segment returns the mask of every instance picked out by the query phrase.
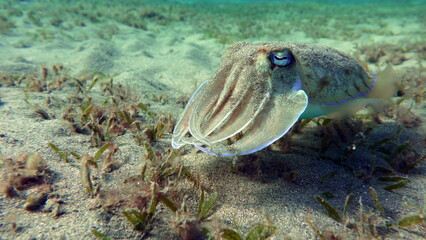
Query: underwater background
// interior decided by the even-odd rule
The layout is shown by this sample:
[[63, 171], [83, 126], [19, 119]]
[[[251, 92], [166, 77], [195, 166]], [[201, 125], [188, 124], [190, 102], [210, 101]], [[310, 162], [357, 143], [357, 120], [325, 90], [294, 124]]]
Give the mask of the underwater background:
[[[161, 1], [75, 0], [0, 0], [0, 239], [326, 239], [426, 239], [426, 123], [426, 0], [325, 0], [321, 1], [191, 0]], [[315, 44], [334, 48], [355, 59], [370, 72], [398, 80], [397, 92], [378, 112], [369, 106], [345, 118], [321, 117], [298, 121], [284, 137], [266, 149], [246, 156], [222, 157], [202, 153], [192, 146], [172, 150], [171, 141], [173, 129], [194, 91], [215, 74], [228, 47], [239, 41], [256, 42], [273, 41]], [[389, 67], [393, 76], [384, 74]]]

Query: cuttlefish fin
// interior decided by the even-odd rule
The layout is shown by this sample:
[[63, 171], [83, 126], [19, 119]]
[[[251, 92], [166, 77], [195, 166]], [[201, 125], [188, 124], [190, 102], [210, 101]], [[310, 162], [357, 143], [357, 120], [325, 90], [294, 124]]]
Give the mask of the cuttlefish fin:
[[385, 69], [373, 76], [376, 78], [374, 86], [370, 92], [364, 96], [352, 100], [344, 103], [333, 105], [324, 105], [313, 103], [309, 104], [304, 113], [299, 118], [304, 119], [322, 116], [327, 116], [333, 118], [340, 118], [352, 115], [368, 105], [372, 107], [375, 111], [380, 112], [385, 109], [387, 103], [396, 93], [400, 83], [400, 80], [390, 64]]
[[299, 117], [304, 111], [308, 103], [308, 98], [306, 94], [303, 90], [299, 90], [293, 89], [294, 90], [273, 94], [263, 109], [249, 126], [241, 139], [230, 145], [217, 148], [214, 145], [206, 147], [196, 145], [199, 149], [207, 153], [224, 156], [243, 155], [253, 153], [266, 147], [285, 135], [298, 119]]
[[367, 105], [377, 105], [384, 101], [377, 99], [367, 98], [361, 97], [363, 98], [358, 98], [341, 104], [335, 105], [331, 105], [309, 104], [304, 113], [300, 117], [300, 119], [307, 119], [322, 116], [326, 116], [329, 118], [342, 118], [347, 116], [351, 116], [363, 108]]
[[397, 88], [398, 90], [400, 84], [400, 80], [398, 76], [393, 69], [391, 65], [388, 65], [385, 69], [377, 74], [377, 79], [374, 88], [365, 96], [368, 98], [384, 99], [387, 100], [393, 97], [397, 91]]
[[173, 137], [171, 143], [173, 148], [178, 148], [185, 144], [192, 143], [188, 142], [188, 139], [185, 139], [185, 135], [189, 130], [188, 122], [196, 106], [196, 104], [194, 104], [194, 99], [198, 96], [200, 92], [204, 87], [207, 81], [203, 83], [198, 87], [198, 88], [193, 94], [187, 104], [181, 118], [177, 123], [174, 130], [173, 135]]

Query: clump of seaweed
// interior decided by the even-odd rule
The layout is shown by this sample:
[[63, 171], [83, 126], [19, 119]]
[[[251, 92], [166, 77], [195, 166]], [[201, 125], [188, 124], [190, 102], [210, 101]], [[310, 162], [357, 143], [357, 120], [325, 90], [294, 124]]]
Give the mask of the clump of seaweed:
[[15, 158], [11, 158], [1, 157], [1, 161], [3, 170], [1, 178], [2, 180], [0, 185], [3, 193], [6, 197], [26, 198], [26, 204], [24, 205], [24, 209], [30, 211], [35, 211], [42, 207], [46, 202], [48, 195], [52, 190], [50, 186], [52, 177], [49, 171], [46, 163], [39, 153], [35, 153], [33, 154], [22, 154]]
[[350, 236], [362, 239], [375, 239], [382, 236], [378, 233], [377, 228], [380, 228], [379, 224], [384, 222], [379, 220], [379, 217], [385, 218], [385, 214], [378, 199], [377, 194], [374, 188], [370, 187], [370, 193], [378, 211], [378, 214], [370, 210], [365, 211], [361, 196], [358, 200], [358, 215], [351, 217], [349, 214], [349, 208], [353, 203], [356, 197], [352, 194], [349, 194], [345, 199], [342, 212], [341, 214], [330, 204], [323, 198], [319, 196], [315, 197], [318, 202], [325, 208], [330, 218], [342, 224], [343, 229], [339, 232], [335, 232], [327, 230], [321, 230], [311, 222], [309, 218], [305, 219], [309, 225], [314, 231], [318, 238], [326, 240], [331, 239], [346, 239], [346, 237]]
[[[213, 214], [219, 195], [202, 184], [199, 175], [194, 175], [184, 166], [176, 160], [180, 153], [179, 151], [170, 149], [164, 150], [161, 146], [155, 147], [148, 142], [143, 142], [146, 152], [139, 174], [127, 178], [120, 190], [102, 189], [94, 193], [99, 200], [99, 207], [111, 214], [122, 214], [133, 228], [144, 236], [158, 229], [165, 219], [171, 219], [168, 223], [166, 228], [181, 239], [215, 239], [219, 237], [226, 239], [233, 239], [233, 235], [237, 239], [266, 239], [274, 234], [276, 228], [269, 223], [255, 225], [245, 237], [239, 230], [210, 225], [210, 218]], [[101, 239], [108, 239], [106, 235], [94, 229], [91, 233]], [[187, 200], [188, 195], [198, 195], [198, 204]], [[192, 188], [182, 187], [189, 182]], [[170, 210], [168, 213], [163, 211], [164, 207]]]
[[205, 191], [201, 189], [201, 193], [199, 197], [199, 201], [196, 213], [192, 213], [184, 202], [182, 203], [180, 207], [176, 206], [172, 208], [170, 207], [168, 208], [175, 213], [175, 217], [172, 223], [173, 231], [177, 233], [180, 239], [207, 239], [210, 232], [210, 230], [204, 225], [210, 215], [213, 208], [217, 200], [218, 196], [215, 192], [211, 194], [207, 197], [205, 197]]
[[401, 65], [406, 61], [410, 59], [409, 54], [413, 52], [420, 55], [420, 58], [424, 57], [426, 53], [425, 44], [423, 40], [421, 41], [414, 41], [402, 44], [401, 43], [393, 44], [388, 43], [357, 46], [357, 47], [360, 52], [361, 56], [363, 56], [364, 60], [371, 64], [375, 64], [381, 66], [389, 64], [396, 65]]
[[397, 222], [388, 216], [387, 212], [381, 203], [377, 192], [373, 187], [369, 187], [370, 198], [374, 206], [374, 210], [368, 209], [364, 206], [362, 197], [358, 197], [358, 214], [354, 216], [349, 216], [349, 208], [355, 200], [355, 195], [351, 193], [346, 197], [343, 208], [342, 214], [334, 207], [323, 198], [319, 196], [315, 197], [320, 204], [326, 209], [329, 217], [342, 224], [342, 230], [338, 232], [334, 232], [327, 230], [320, 230], [308, 217], [306, 220], [319, 239], [345, 239], [348, 237], [354, 237], [358, 239], [372, 239], [385, 238], [388, 234], [392, 234], [398, 227], [403, 228], [418, 225], [420, 226], [426, 222], [426, 220], [423, 215], [424, 211], [424, 202], [422, 207], [418, 207], [420, 210], [418, 214], [414, 214], [401, 218]]
[[403, 128], [399, 127], [394, 132], [383, 138], [377, 141], [373, 142], [369, 144], [368, 149], [373, 150], [378, 153], [379, 157], [381, 153], [382, 159], [394, 170], [406, 173], [410, 170], [414, 168], [420, 163], [425, 160], [425, 157], [413, 147], [411, 142], [420, 142], [416, 138], [406, 139], [402, 137], [403, 132]]
[[[124, 187], [118, 191], [102, 189], [97, 193], [101, 207], [108, 212], [122, 212], [123, 215], [133, 227], [136, 230], [146, 234], [151, 231], [157, 221], [158, 210], [157, 206], [161, 203], [174, 212], [178, 209], [177, 204], [181, 199], [179, 192], [178, 182], [187, 179], [202, 189], [200, 182], [182, 165], [177, 163], [174, 159], [178, 153], [174, 150], [170, 150], [165, 152], [154, 150], [152, 146], [147, 142], [145, 142], [146, 155], [145, 160], [141, 168], [140, 174], [129, 177], [124, 182]], [[85, 186], [91, 186], [89, 183]]]
[[157, 157], [152, 156], [148, 156], [150, 164], [143, 165], [141, 175], [134, 176], [126, 181], [127, 186], [133, 186], [137, 182], [139, 186], [135, 188], [136, 192], [132, 193], [133, 203], [129, 203], [137, 208], [129, 208], [123, 211], [123, 214], [135, 229], [136, 230], [146, 233], [150, 232], [154, 226], [153, 223], [159, 220], [154, 218], [157, 214], [157, 204], [162, 203], [173, 212], [176, 212], [178, 208], [177, 203], [179, 199], [176, 199], [178, 191], [175, 186], [176, 177], [180, 178], [179, 176], [179, 170], [183, 168], [172, 167], [169, 163], [164, 162], [158, 166], [154, 166], [157, 164], [151, 161]]
[[355, 150], [357, 145], [358, 146], [362, 145], [365, 137], [370, 131], [364, 124], [361, 120], [354, 117], [350, 118], [338, 119], [333, 120], [328, 118], [321, 118], [315, 119], [317, 125], [322, 127], [321, 132], [317, 135], [322, 138], [319, 150], [319, 152], [325, 153], [332, 145], [348, 153], [349, 153]]
[[68, 107], [62, 117], [64, 119], [71, 123], [71, 126], [74, 132], [84, 134], [91, 134], [91, 146], [102, 146], [105, 142], [110, 141], [116, 137], [124, 134], [127, 130], [138, 131], [142, 131], [142, 118], [139, 116], [141, 104], [130, 104], [127, 102], [137, 101], [131, 93], [130, 95], [128, 89], [119, 84], [114, 85], [112, 77], [105, 83], [101, 83], [102, 92], [107, 96], [103, 103], [96, 102], [87, 94], [101, 78], [106, 78], [102, 75], [94, 77], [89, 85], [86, 80], [74, 79], [77, 83], [77, 93], [82, 93], [83, 96], [73, 98], [75, 103]]
[[426, 218], [423, 213], [420, 213], [420, 214], [408, 216], [403, 218], [398, 221], [398, 226], [403, 227], [409, 227], [415, 225], [421, 225], [425, 223], [426, 223]]
[[[74, 152], [70, 152], [59, 149], [55, 144], [49, 142], [49, 147], [58, 154], [60, 158], [71, 165], [80, 169], [80, 174], [82, 183], [87, 192], [92, 196], [96, 195], [100, 189], [94, 186], [92, 179], [92, 172], [91, 168], [97, 169], [102, 174], [107, 174], [119, 168], [120, 164], [114, 160], [114, 155], [118, 152], [119, 148], [117, 143], [106, 142], [103, 146], [99, 148], [93, 156], [86, 153], [82, 156]], [[68, 157], [68, 155], [72, 155], [77, 161], [79, 165], [77, 165], [75, 161], [71, 161]], [[108, 150], [108, 154], [103, 154], [103, 153]]]
[[[0, 86], [24, 86], [26, 92], [45, 92], [49, 93], [56, 90], [60, 90], [66, 87], [71, 86], [80, 85], [81, 80], [74, 78], [70, 78], [67, 72], [61, 63], [56, 65], [52, 65], [50, 68], [45, 66], [40, 67], [39, 73], [34, 72], [24, 73], [18, 76], [5, 72], [4, 71], [0, 77]], [[82, 81], [87, 81], [84, 77]]]
[[[421, 144], [421, 135], [415, 135], [408, 133], [406, 129], [410, 127], [415, 127], [410, 125], [407, 126], [397, 123], [393, 125], [396, 127], [388, 129], [385, 133], [380, 133], [380, 135], [387, 134], [376, 141], [378, 133], [374, 129], [384, 122], [380, 119], [384, 115], [365, 111], [364, 112], [342, 119], [330, 119], [322, 117], [314, 119], [311, 121], [317, 124], [320, 130], [313, 133], [316, 137], [320, 137], [320, 143], [315, 146], [309, 146], [307, 147], [315, 152], [323, 159], [328, 159], [354, 173], [359, 177], [365, 179], [369, 179], [373, 174], [378, 173], [386, 168], [391, 174], [395, 174], [394, 171], [407, 172], [415, 167], [425, 159], [422, 155], [412, 143]], [[364, 167], [358, 165], [357, 163], [361, 155], [369, 155], [371, 160], [370, 171], [365, 171]]]
[[140, 119], [138, 122], [138, 109], [135, 105], [119, 106], [113, 103], [112, 105], [100, 106], [93, 103], [89, 100], [78, 105], [79, 113], [76, 111], [74, 107], [70, 107], [63, 116], [64, 119], [71, 123], [73, 130], [77, 133], [90, 133], [91, 137], [91, 142], [93, 146], [100, 146], [113, 138], [124, 134], [127, 129], [137, 130], [140, 126]]
[[313, 146], [311, 142], [306, 146], [304, 145], [296, 147], [303, 149], [301, 151], [306, 152], [307, 149], [316, 153], [320, 159], [329, 160], [360, 176], [367, 175], [369, 174], [359, 170], [356, 163], [357, 153], [362, 152], [368, 145], [368, 137], [371, 133], [373, 128], [366, 124], [376, 124], [374, 118], [371, 120], [374, 115], [369, 114], [368, 119], [372, 123], [367, 123], [366, 119], [361, 119], [358, 115], [347, 117], [340, 119], [333, 119], [325, 117], [321, 117], [313, 119], [308, 123], [311, 125], [317, 125], [310, 131], [314, 130], [312, 133], [317, 140]]
[[383, 188], [384, 190], [391, 191], [405, 186], [411, 182], [408, 178], [399, 176], [381, 176], [383, 177], [378, 177], [378, 180], [384, 182], [391, 182], [391, 184], [384, 187]]
[[235, 229], [226, 227], [221, 227], [217, 228], [210, 226], [207, 220], [218, 198], [217, 193], [212, 193], [206, 199], [204, 191], [201, 192], [196, 214], [189, 212], [187, 206], [183, 203], [181, 207], [175, 210], [174, 230], [179, 234], [180, 239], [190, 240], [205, 239], [249, 240], [252, 239], [256, 239], [263, 240], [272, 237], [277, 229], [272, 223], [268, 215], [266, 213], [264, 223], [255, 224], [248, 232], [247, 234], [243, 234], [237, 225]]
[[[153, 142], [161, 138], [164, 133], [170, 133], [173, 129], [175, 121], [170, 114], [165, 114], [154, 112], [149, 109], [149, 104], [145, 104], [141, 102], [137, 103], [140, 99], [129, 91], [129, 89], [120, 84], [114, 84], [113, 79], [102, 74], [96, 74], [90, 84], [84, 79], [73, 79], [77, 84], [77, 93], [82, 93], [82, 96], [74, 97], [74, 104], [68, 107], [62, 117], [64, 119], [71, 123], [71, 126], [74, 132], [78, 133], [91, 135], [91, 144], [98, 147], [102, 145], [107, 141], [111, 141], [116, 137], [122, 135], [128, 130], [134, 133], [136, 140], [140, 145], [145, 141]], [[87, 94], [94, 86], [100, 80], [100, 88], [105, 97], [104, 102], [96, 102]], [[107, 79], [109, 80], [103, 82], [99, 79]]]
[[111, 240], [113, 239], [107, 236], [107, 235], [100, 232], [95, 229], [92, 229], [91, 232], [96, 238], [103, 240]]
[[222, 229], [221, 232], [220, 237], [227, 240], [248, 240], [255, 239], [264, 240], [269, 238], [273, 236], [275, 233], [277, 229], [272, 223], [272, 222], [267, 214], [265, 214], [265, 218], [264, 223], [260, 223], [253, 226], [251, 228], [245, 236], [238, 227], [234, 230], [235, 229], [226, 228]]
[[425, 67], [419, 61], [420, 67], [416, 68], [408, 68], [400, 73], [401, 79], [401, 86], [398, 92], [398, 96], [402, 97], [399, 103], [400, 103], [404, 100], [408, 99], [413, 98], [416, 104], [420, 104], [426, 97], [426, 91], [423, 85], [426, 80], [426, 74]]
[[142, 131], [145, 136], [144, 137], [140, 135], [136, 135], [136, 139], [139, 144], [140, 144], [144, 141], [153, 142], [159, 139], [163, 136], [164, 133], [171, 133], [173, 130], [175, 123], [176, 125], [176, 121], [170, 114], [166, 114], [159, 117], [158, 118], [154, 124], [148, 124], [143, 126], [143, 131]]
[[15, 22], [8, 17], [4, 15], [0, 14], [0, 34], [4, 34], [10, 32], [11, 29], [16, 27]]
[[381, 45], [371, 45], [363, 46], [359, 47], [360, 53], [364, 56], [366, 61], [371, 64], [376, 64], [381, 65], [386, 64], [399, 65], [408, 60], [408, 57], [406, 56], [407, 50], [405, 52], [399, 45], [386, 43]]

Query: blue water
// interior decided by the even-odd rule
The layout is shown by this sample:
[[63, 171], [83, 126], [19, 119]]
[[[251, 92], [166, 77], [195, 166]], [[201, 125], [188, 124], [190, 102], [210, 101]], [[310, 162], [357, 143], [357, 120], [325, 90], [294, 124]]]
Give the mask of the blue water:
[[[243, 2], [241, 3], [248, 2], [282, 2], [280, 3], [287, 2], [297, 3], [306, 2], [327, 3], [349, 4], [355, 4], [376, 3], [385, 3], [406, 4], [421, 4], [426, 3], [426, 1], [424, 0], [348, 0], [294, 0], [284, 0], [278, 1], [280, 0], [230, 0], [226, 1], [222, 0], [176, 0], [176, 2], [213, 2], [217, 3], [236, 2]], [[158, 1], [161, 2], [161, 0]]]

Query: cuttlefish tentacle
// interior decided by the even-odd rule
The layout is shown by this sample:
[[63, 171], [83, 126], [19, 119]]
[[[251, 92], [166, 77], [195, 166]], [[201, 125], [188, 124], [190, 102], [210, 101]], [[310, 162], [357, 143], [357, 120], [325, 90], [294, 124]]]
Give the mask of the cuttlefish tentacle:
[[[238, 81], [239, 75], [243, 75], [248, 69], [241, 69], [245, 71], [235, 73], [230, 75], [230, 79], [224, 87], [224, 89], [233, 89], [229, 91], [222, 91], [221, 95], [217, 103], [212, 111], [210, 111], [208, 116], [206, 116], [203, 125], [204, 135], [206, 136], [218, 131], [228, 122], [232, 123], [232, 119], [238, 109], [237, 108], [242, 105], [248, 90], [248, 89], [241, 86], [241, 81]], [[214, 142], [211, 138], [209, 142]], [[228, 82], [233, 83], [228, 85]]]
[[193, 112], [194, 108], [196, 105], [194, 104], [194, 100], [201, 90], [204, 89], [206, 82], [202, 83], [204, 84], [201, 84], [191, 97], [186, 106], [183, 114], [179, 121], [176, 123], [172, 139], [172, 147], [175, 148], [179, 148], [183, 145], [188, 144], [194, 144], [193, 142], [194, 138], [187, 138], [184, 136], [188, 133], [189, 129], [189, 120]]
[[[263, 106], [267, 101], [269, 97], [269, 94], [265, 94], [262, 99], [258, 99], [250, 93], [254, 90], [250, 88], [243, 97], [239, 103], [232, 112], [228, 119], [214, 132], [209, 135], [210, 142], [214, 143], [222, 141], [235, 135], [240, 132], [250, 124], [254, 116], [255, 116], [262, 110]], [[251, 109], [251, 111], [247, 111], [247, 109]]]
[[[308, 104], [308, 98], [306, 94], [303, 90], [300, 90], [301, 81], [298, 75], [294, 75], [287, 80], [291, 79], [291, 85], [287, 82], [273, 82], [273, 92], [260, 113], [254, 118], [254, 120], [246, 130], [243, 137], [231, 145], [217, 147], [213, 145], [207, 147], [203, 147], [196, 145], [196, 147], [205, 152], [212, 154], [226, 156], [250, 154], [266, 147], [280, 138], [285, 135], [298, 119]], [[289, 89], [289, 85], [294, 87]]]
[[[194, 112], [189, 121], [189, 131], [195, 138], [208, 140], [206, 141], [199, 141], [203, 144], [210, 145], [233, 136], [246, 127], [263, 108], [263, 106], [269, 97], [271, 89], [271, 81], [264, 81], [265, 77], [263, 72], [256, 69], [256, 59], [252, 59], [252, 61], [240, 64], [241, 61], [229, 61], [226, 63], [232, 65], [232, 69], [239, 69], [231, 72], [226, 78], [226, 82], [222, 87], [218, 93], [207, 86], [204, 88], [207, 90], [206, 101], [210, 101], [209, 94], [219, 95], [218, 99], [213, 97], [216, 105], [206, 104], [199, 104], [194, 108]], [[252, 81], [242, 81], [242, 79], [247, 79]], [[217, 81], [214, 77], [212, 81]], [[247, 68], [247, 64], [251, 66]]]
[[[351, 108], [350, 103], [354, 102], [359, 105], [366, 104], [369, 100], [363, 102], [363, 97], [369, 93], [374, 86], [375, 78], [365, 72], [357, 61], [333, 49], [314, 45], [295, 43], [266, 42], [268, 43], [237, 43], [230, 47], [224, 55], [221, 66], [213, 78], [203, 83], [195, 92], [188, 103], [183, 114], [174, 131], [172, 141], [173, 147], [177, 148], [185, 144], [192, 144], [205, 152], [218, 155], [234, 155], [249, 154], [266, 147], [284, 135], [294, 124], [299, 118], [316, 116], [326, 114], [339, 110], [339, 107]], [[243, 133], [243, 137], [228, 146], [227, 140], [239, 133]]]
[[[220, 124], [226, 117], [222, 117], [218, 111], [223, 110], [223, 106], [227, 107], [228, 111], [233, 109], [230, 104], [226, 104], [230, 98], [225, 95], [229, 95], [227, 91], [223, 91], [224, 85], [226, 89], [235, 89], [241, 72], [244, 68], [238, 68], [234, 66], [236, 62], [230, 61], [226, 61], [220, 68], [221, 70], [217, 72], [213, 78], [203, 83], [195, 92], [189, 101], [181, 118], [177, 124], [173, 136], [172, 143], [173, 147], [177, 148], [185, 144], [210, 144], [210, 141], [206, 141], [206, 136]], [[242, 99], [244, 92], [239, 91], [235, 94], [234, 98], [238, 98]], [[186, 138], [185, 134], [189, 132], [193, 136], [190, 138]], [[242, 100], [235, 99], [236, 103], [237, 102]], [[233, 104], [235, 108], [239, 104]], [[244, 89], [239, 87], [238, 89]]]
[[[191, 121], [198, 119], [197, 116], [202, 116], [212, 109], [216, 104], [220, 95], [217, 94], [226, 83], [227, 77], [232, 70], [232, 65], [228, 64], [223, 64], [220, 68], [221, 70], [216, 73], [214, 77], [210, 80], [203, 82], [191, 97], [186, 106], [183, 114], [181, 118], [176, 124], [172, 140], [172, 145], [175, 149], [185, 144], [193, 144], [202, 142], [207, 143], [209, 142], [202, 137], [201, 130], [197, 128], [197, 124], [193, 124], [189, 127]], [[189, 139], [184, 135], [191, 131], [192, 134], [196, 134], [197, 138], [193, 135]], [[205, 112], [200, 112], [200, 110], [204, 110]]]

